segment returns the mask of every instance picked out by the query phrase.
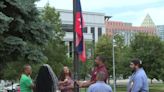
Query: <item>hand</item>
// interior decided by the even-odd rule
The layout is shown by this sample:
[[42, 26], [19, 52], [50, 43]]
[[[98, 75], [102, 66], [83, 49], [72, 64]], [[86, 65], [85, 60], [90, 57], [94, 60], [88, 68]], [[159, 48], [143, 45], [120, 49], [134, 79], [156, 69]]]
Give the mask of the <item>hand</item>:
[[65, 78], [64, 83], [67, 83], [68, 81], [68, 79], [66, 79]]
[[79, 85], [80, 89], [83, 85], [82, 81], [74, 81], [78, 84], [76, 85]]
[[65, 88], [62, 86], [60, 86], [59, 89], [62, 90]]

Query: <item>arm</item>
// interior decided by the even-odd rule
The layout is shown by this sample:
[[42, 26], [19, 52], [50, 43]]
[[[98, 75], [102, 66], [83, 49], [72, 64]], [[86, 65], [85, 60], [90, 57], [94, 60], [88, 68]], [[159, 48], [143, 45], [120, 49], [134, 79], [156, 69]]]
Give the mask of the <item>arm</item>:
[[31, 89], [34, 89], [35, 88], [35, 84], [33, 83], [30, 85]]
[[64, 85], [59, 85], [59, 89], [64, 90], [65, 88], [65, 90], [69, 89], [73, 89], [74, 87], [74, 81], [71, 81], [69, 82]]
[[84, 88], [88, 87], [92, 84], [96, 82], [94, 81], [86, 80], [88, 81], [76, 81], [76, 82], [79, 86], [80, 88]]
[[61, 85], [67, 83], [69, 81], [66, 79], [63, 81], [59, 81], [58, 84]]
[[90, 81], [89, 79], [89, 81], [82, 83], [82, 87], [87, 87], [96, 82], [97, 81]]
[[72, 85], [65, 86], [64, 89], [73, 89], [74, 88], [74, 84], [70, 84]]
[[58, 84], [60, 85], [65, 83], [65, 81], [59, 81]]
[[26, 86], [31, 88], [32, 90], [35, 86], [31, 79], [25, 79], [24, 82], [26, 85]]
[[133, 81], [133, 85], [131, 91], [132, 92], [139, 92], [141, 89], [143, 85], [142, 82], [142, 77], [138, 76], [136, 76]]

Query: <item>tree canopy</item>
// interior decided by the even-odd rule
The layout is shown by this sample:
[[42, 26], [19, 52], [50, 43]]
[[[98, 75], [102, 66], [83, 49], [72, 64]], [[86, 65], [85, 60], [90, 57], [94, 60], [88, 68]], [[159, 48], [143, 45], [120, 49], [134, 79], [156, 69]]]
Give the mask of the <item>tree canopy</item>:
[[164, 49], [163, 51], [164, 47], [164, 46], [162, 42], [159, 37], [158, 37], [154, 35], [150, 35], [141, 33], [136, 35], [135, 36], [134, 41], [133, 39], [130, 46], [131, 48], [131, 57], [136, 58], [138, 58], [142, 60], [143, 61], [143, 65], [145, 70], [147, 73], [149, 78], [151, 79], [155, 78], [156, 79], [160, 79], [160, 74], [162, 73], [161, 69], [163, 69], [163, 63], [162, 63], [164, 59], [163, 56], [164, 58]]
[[29, 63], [30, 62], [43, 62], [48, 60], [48, 59], [43, 52], [50, 39], [52, 39], [53, 35], [53, 30], [49, 24], [41, 20], [40, 16], [39, 18], [39, 13], [34, 3], [38, 0], [1, 0], [0, 3], [0, 53], [0, 62], [1, 68], [0, 70], [4, 69], [5, 65], [7, 68], [7, 63], [10, 62], [19, 62], [17, 61]]

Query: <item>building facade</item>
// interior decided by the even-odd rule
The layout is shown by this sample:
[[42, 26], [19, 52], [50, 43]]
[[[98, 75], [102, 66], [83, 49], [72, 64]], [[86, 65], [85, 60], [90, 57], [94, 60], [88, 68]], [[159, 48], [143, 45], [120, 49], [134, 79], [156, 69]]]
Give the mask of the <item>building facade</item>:
[[[93, 40], [92, 34], [94, 34], [95, 38], [94, 37], [95, 41], [98, 41], [98, 38], [103, 34], [105, 34], [105, 30], [104, 19], [105, 14], [101, 13], [87, 12], [83, 12], [84, 23], [85, 25], [84, 29], [83, 33], [84, 31], [84, 36], [85, 40]], [[58, 10], [60, 9], [56, 10], [60, 13], [60, 17], [62, 22], [62, 27], [63, 31], [65, 31], [66, 32], [66, 36], [64, 37], [64, 41], [72, 41], [73, 39], [73, 14], [71, 10]]]
[[141, 27], [155, 27], [155, 23], [154, 22], [149, 14], [147, 14], [143, 21], [141, 25]]
[[111, 20], [105, 22], [106, 30], [107, 35], [111, 36], [115, 34], [119, 34], [123, 36], [124, 38], [125, 44], [128, 45], [130, 44], [130, 42], [134, 36], [136, 32], [137, 33], [141, 33], [139, 32], [143, 33], [147, 33], [152, 35], [156, 34], [156, 28], [154, 27], [142, 27], [132, 26], [132, 23], [128, 23], [116, 21], [109, 21]]
[[[104, 18], [105, 14], [101, 13], [89, 12], [83, 12], [84, 24], [85, 25], [84, 28], [83, 33], [84, 31], [84, 40], [87, 41], [97, 42], [99, 37], [104, 34], [106, 33], [105, 28], [104, 22]], [[73, 47], [73, 14], [71, 10], [65, 10], [57, 9], [57, 10], [60, 14], [61, 21], [62, 23], [62, 28], [64, 32], [65, 30], [65, 35], [63, 41], [64, 39], [65, 43], [68, 47], [68, 56], [71, 57], [72, 57]]]
[[[155, 24], [151, 18], [149, 14], [147, 14], [142, 23], [141, 26], [132, 26], [132, 23], [129, 23], [117, 21], [111, 21], [109, 20], [105, 21], [106, 33], [107, 35], [111, 36], [115, 34], [119, 34], [123, 36], [124, 37], [124, 41], [126, 45], [129, 45], [131, 41], [136, 33], [146, 33], [152, 35], [157, 35], [157, 30]], [[160, 26], [159, 29], [161, 30]]]
[[157, 25], [157, 33], [160, 38], [160, 39], [164, 41], [164, 25]]

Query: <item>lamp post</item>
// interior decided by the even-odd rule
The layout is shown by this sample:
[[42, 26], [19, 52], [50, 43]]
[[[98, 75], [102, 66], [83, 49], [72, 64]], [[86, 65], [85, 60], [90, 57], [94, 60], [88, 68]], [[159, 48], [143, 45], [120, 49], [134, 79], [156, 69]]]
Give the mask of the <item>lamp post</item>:
[[112, 50], [113, 62], [113, 88], [114, 88], [113, 92], [116, 92], [116, 78], [115, 65], [115, 55], [114, 42], [114, 37], [118, 34], [116, 33], [117, 34], [112, 34]]

